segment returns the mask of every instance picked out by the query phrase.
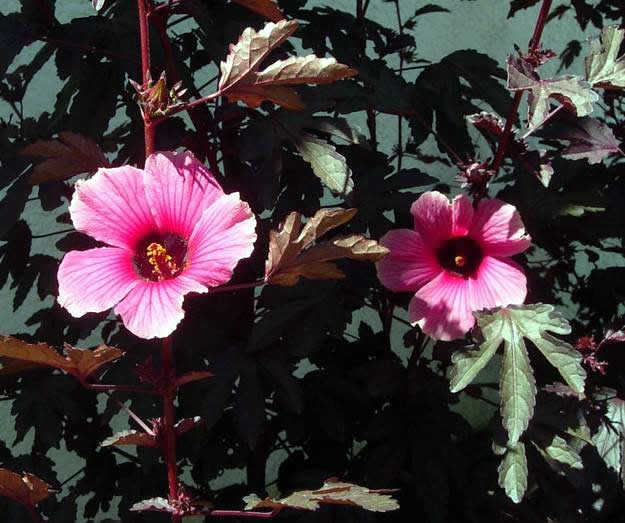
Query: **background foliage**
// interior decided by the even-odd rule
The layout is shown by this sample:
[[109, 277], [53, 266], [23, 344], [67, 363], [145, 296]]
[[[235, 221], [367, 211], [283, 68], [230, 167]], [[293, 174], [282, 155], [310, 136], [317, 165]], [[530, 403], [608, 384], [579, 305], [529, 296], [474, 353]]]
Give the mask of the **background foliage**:
[[[616, 342], [603, 343], [596, 356], [607, 363], [607, 374], [591, 373], [583, 401], [544, 386], [559, 378], [529, 345], [539, 391], [536, 414], [524, 439], [530, 475], [524, 501], [516, 505], [497, 484], [501, 459], [490, 448], [502, 428], [496, 410], [498, 386], [487, 377], [457, 394], [451, 393], [447, 376], [454, 350], [471, 347], [473, 341], [431, 344], [405, 322], [408, 295], [393, 295], [381, 287], [370, 264], [350, 261], [339, 264], [347, 278], [328, 282], [301, 280], [295, 287], [269, 287], [185, 298], [186, 316], [174, 339], [178, 371], [209, 369], [215, 377], [186, 386], [179, 395], [179, 417], [202, 416], [203, 424], [180, 438], [179, 456], [186, 482], [219, 507], [240, 507], [242, 496], [314, 488], [333, 475], [374, 488], [399, 488], [400, 511], [379, 516], [342, 506], [311, 513], [283, 513], [280, 518], [325, 520], [508, 521], [617, 521], [625, 508], [620, 479], [623, 434], [623, 357]], [[310, 216], [325, 205], [358, 207], [358, 215], [340, 230], [378, 238], [391, 229], [410, 225], [409, 206], [419, 193], [430, 188], [456, 194], [460, 184], [451, 177], [462, 164], [492, 158], [491, 148], [464, 117], [486, 109], [506, 118], [513, 98], [506, 88], [505, 64], [490, 57], [486, 50], [458, 49], [436, 61], [421, 52], [418, 28], [431, 16], [447, 16], [460, 2], [371, 2], [371, 9], [395, 10], [398, 23], [387, 27], [365, 16], [370, 2], [355, 2], [353, 11], [294, 0], [279, 2], [283, 13], [300, 27], [272, 58], [314, 52], [358, 69], [359, 75], [331, 85], [298, 88], [307, 110], [297, 113], [265, 103], [257, 110], [222, 99], [170, 118], [157, 129], [157, 150], [185, 148], [212, 166], [227, 192], [238, 190], [260, 218], [254, 257], [238, 266], [233, 283], [251, 281], [263, 275], [269, 234], [291, 210]], [[129, 79], [140, 80], [136, 3], [109, 0], [97, 14], [65, 20], [62, 2], [24, 0], [13, 9], [0, 8], [0, 96], [5, 103], [0, 121], [0, 239], [0, 283], [7, 292], [3, 315], [22, 314], [25, 302], [38, 304], [19, 332], [3, 332], [29, 341], [92, 347], [102, 342], [125, 349], [128, 355], [105, 373], [107, 383], [137, 383], [136, 366], [149, 369], [155, 344], [132, 337], [114, 315], [96, 314], [76, 320], [55, 303], [57, 266], [64, 251], [93, 247], [93, 240], [71, 229], [67, 208], [74, 175], [90, 170], [86, 146], [66, 138], [69, 153], [46, 171], [22, 152], [29, 144], [74, 132], [99, 144], [112, 166], [143, 163], [143, 123]], [[15, 428], [15, 440], [0, 442], [0, 464], [9, 470], [33, 472], [59, 491], [39, 506], [51, 522], [103, 520], [103, 513], [126, 522], [161, 520], [127, 511], [134, 502], [165, 493], [165, 472], [153, 448], [101, 447], [102, 441], [127, 424], [117, 402], [122, 402], [145, 419], [159, 417], [160, 406], [152, 397], [120, 392], [110, 396], [94, 394], [63, 373], [39, 369], [18, 373], [8, 364], [0, 372], [0, 387], [11, 414], [5, 422]], [[520, 162], [508, 161], [490, 193], [518, 206], [534, 245], [523, 261], [529, 278], [528, 303], [553, 303], [572, 323], [571, 344], [586, 335], [603, 341], [610, 326], [620, 327], [625, 281], [622, 155], [595, 164], [562, 158], [563, 142], [552, 139], [557, 128], [531, 139], [549, 152], [555, 174], [546, 188]], [[161, 46], [158, 31], [152, 34], [152, 70], [182, 81], [190, 98], [216, 90], [218, 64], [246, 27], [262, 28], [262, 17], [233, 1], [187, 0], [167, 27], [172, 49]], [[543, 41], [550, 47], [549, 33], [563, 20], [580, 24], [569, 31], [597, 35], [605, 25], [625, 23], [621, 0], [576, 0], [555, 5]], [[600, 115], [620, 143], [624, 137], [622, 91], [604, 91]], [[56, 102], [40, 112], [32, 111], [28, 86], [40, 77], [47, 77]], [[565, 72], [586, 49], [581, 35], [556, 51], [555, 67]], [[319, 181], [336, 169], [354, 180], [350, 195], [333, 194]], [[29, 521], [25, 509], [1, 497], [0, 513], [6, 521]], [[513, 0], [508, 16], [523, 15], [539, 2]], [[562, 438], [570, 459], [547, 459]], [[395, 134], [392, 149], [380, 145], [391, 131]], [[313, 171], [310, 156], [326, 163]], [[581, 437], [580, 416], [590, 432]], [[558, 118], [551, 126], [572, 125]], [[481, 416], [469, 415], [476, 404]]]

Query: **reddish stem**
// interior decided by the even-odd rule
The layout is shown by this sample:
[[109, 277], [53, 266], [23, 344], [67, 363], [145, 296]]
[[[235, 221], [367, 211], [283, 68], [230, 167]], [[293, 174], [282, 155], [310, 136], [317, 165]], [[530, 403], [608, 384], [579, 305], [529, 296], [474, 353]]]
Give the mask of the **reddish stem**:
[[[172, 346], [171, 337], [163, 338], [162, 347], [162, 364], [163, 376], [165, 384], [162, 390], [163, 408], [162, 429], [164, 433], [163, 442], [163, 449], [167, 472], [169, 495], [170, 502], [178, 499], [178, 484], [176, 464], [176, 438], [174, 425], [175, 421], [175, 415], [174, 398], [176, 389], [175, 382], [175, 371], [172, 352]], [[172, 523], [179, 523], [182, 521], [181, 516], [172, 515]]]
[[210, 516], [217, 517], [237, 517], [266, 518], [272, 518], [281, 512], [282, 508], [274, 508], [271, 512], [249, 511], [225, 510], [214, 510], [210, 512]]
[[[524, 91], [517, 91], [514, 96], [513, 103], [508, 115], [495, 157], [490, 169], [496, 172], [502, 164], [504, 160], [511, 133], [513, 123], [516, 118], [519, 105]], [[537, 50], [539, 45], [543, 30], [547, 20], [552, 0], [543, 0], [543, 1], [532, 36], [529, 43], [529, 53]]]
[[[149, 39], [148, 12], [146, 8], [146, 0], [137, 0], [139, 21], [141, 56], [142, 80], [143, 85], [146, 86], [150, 77], [150, 52]], [[149, 120], [149, 115], [145, 114], [144, 119], [145, 149], [145, 154], [146, 158], [155, 151], [155, 125]]]

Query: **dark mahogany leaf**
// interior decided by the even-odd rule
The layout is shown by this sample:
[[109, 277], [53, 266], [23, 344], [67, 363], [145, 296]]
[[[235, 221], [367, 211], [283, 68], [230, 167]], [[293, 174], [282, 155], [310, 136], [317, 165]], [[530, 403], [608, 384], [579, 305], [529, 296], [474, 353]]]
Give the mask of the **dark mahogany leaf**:
[[265, 396], [256, 365], [252, 360], [245, 360], [242, 366], [239, 377], [239, 385], [235, 396], [234, 407], [234, 414], [236, 422], [236, 427], [240, 437], [248, 446], [251, 450], [255, 448], [259, 438], [264, 429], [265, 420], [266, 416], [265, 411]]
[[106, 0], [92, 0], [92, 4], [94, 9], [97, 11], [101, 10]]
[[201, 416], [196, 416], [192, 418], [182, 418], [176, 423], [174, 427], [177, 435], [181, 435], [197, 427], [203, 423]]
[[0, 203], [0, 216], [2, 216], [2, 220], [0, 220], [0, 238], [4, 238], [8, 231], [15, 225], [23, 211], [27, 200], [33, 188], [28, 181], [28, 177], [24, 175], [17, 179], [9, 189]]
[[367, 238], [360, 234], [333, 238], [327, 241], [317, 243], [316, 239], [328, 231], [345, 223], [356, 214], [356, 209], [329, 208], [318, 211], [302, 229], [301, 214], [292, 212], [282, 223], [279, 231], [271, 230], [269, 252], [265, 270], [265, 279], [269, 283], [285, 286], [294, 286], [302, 276], [309, 279], [341, 279], [345, 274], [332, 262], [343, 258], [371, 261], [377, 261], [389, 252], [376, 241]]
[[52, 491], [50, 486], [42, 480], [36, 476], [28, 473], [22, 475], [0, 467], [0, 496], [8, 497], [22, 504], [32, 507], [48, 497]]
[[431, 4], [426, 4], [426, 5], [417, 9], [413, 15], [413, 17], [417, 17], [425, 14], [441, 12], [450, 12], [449, 9], [444, 8], [437, 5]]
[[265, 17], [273, 22], [277, 22], [283, 19], [284, 17], [278, 5], [276, 0], [232, 0], [232, 1], [245, 7]]
[[68, 359], [74, 364], [74, 368], [68, 372], [78, 377], [82, 381], [86, 380], [104, 365], [120, 358], [124, 354], [120, 349], [105, 345], [99, 345], [95, 350], [77, 349], [66, 344], [65, 351]]
[[128, 430], [119, 432], [105, 439], [101, 444], [102, 447], [113, 446], [119, 446], [130, 445], [152, 447], [158, 447], [158, 441], [155, 436], [147, 433], [133, 430]]
[[596, 119], [590, 117], [586, 117], [581, 119], [577, 119], [565, 128], [564, 132], [560, 137], [570, 141], [570, 145], [562, 152], [562, 157], [573, 160], [582, 159], [587, 159], [590, 164], [600, 163], [607, 156], [614, 153], [620, 153], [620, 142], [617, 140], [612, 131], [607, 125]]
[[385, 512], [399, 509], [399, 503], [388, 494], [396, 492], [396, 489], [369, 489], [332, 478], [325, 481], [322, 487], [317, 490], [309, 490], [297, 491], [287, 497], [279, 499], [267, 498], [263, 500], [253, 494], [244, 498], [246, 505], [244, 510], [252, 510], [261, 508], [280, 509], [287, 507], [310, 510], [316, 510], [323, 504], [333, 504], [358, 506], [366, 510], [377, 512]]
[[93, 172], [102, 167], [108, 167], [109, 163], [99, 146], [91, 139], [73, 132], [60, 132], [57, 139], [47, 141], [41, 140], [22, 148], [20, 155], [42, 158], [44, 160], [35, 166], [30, 178], [31, 184], [37, 184], [45, 182], [64, 180], [85, 172]]
[[0, 336], [0, 357], [26, 362], [29, 364], [47, 366], [62, 370], [76, 377], [81, 381], [85, 381], [103, 365], [121, 357], [123, 353], [119, 349], [103, 345], [94, 350], [82, 350], [66, 345], [65, 350], [66, 355], [61, 355], [52, 347], [43, 343], [37, 344], [30, 344], [16, 338], [5, 336]]

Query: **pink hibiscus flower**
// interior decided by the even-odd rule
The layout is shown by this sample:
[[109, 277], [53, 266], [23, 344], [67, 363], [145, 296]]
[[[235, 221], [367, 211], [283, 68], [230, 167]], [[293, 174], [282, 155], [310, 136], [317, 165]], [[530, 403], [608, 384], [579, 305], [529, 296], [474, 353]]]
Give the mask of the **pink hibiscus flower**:
[[391, 251], [387, 256], [377, 263], [378, 276], [383, 285], [393, 291], [408, 291], [416, 292], [409, 305], [409, 319], [420, 326], [425, 333], [437, 339], [450, 340], [461, 337], [473, 327], [475, 322], [473, 311], [524, 302], [526, 295], [526, 278], [521, 267], [507, 257], [524, 251], [529, 247], [531, 239], [525, 232], [524, 226], [515, 207], [497, 199], [481, 200], [475, 210], [467, 196], [458, 196], [450, 203], [446, 196], [438, 192], [429, 192], [424, 194], [411, 205], [411, 213], [414, 218], [414, 230], [400, 229], [388, 232], [379, 242]]
[[101, 312], [113, 307], [129, 330], [141, 338], [165, 337], [172, 333], [184, 315], [182, 307], [184, 295], [190, 292], [202, 293], [229, 280], [239, 260], [251, 254], [256, 237], [255, 230], [256, 220], [247, 203], [241, 201], [238, 193], [225, 194], [210, 172], [190, 153], [155, 153], [146, 160], [145, 171], [129, 166], [115, 168], [101, 168], [91, 179], [77, 182], [69, 209], [74, 227], [109, 246], [67, 253], [61, 263], [58, 271], [59, 291], [58, 302], [74, 316], [79, 317], [89, 312]]

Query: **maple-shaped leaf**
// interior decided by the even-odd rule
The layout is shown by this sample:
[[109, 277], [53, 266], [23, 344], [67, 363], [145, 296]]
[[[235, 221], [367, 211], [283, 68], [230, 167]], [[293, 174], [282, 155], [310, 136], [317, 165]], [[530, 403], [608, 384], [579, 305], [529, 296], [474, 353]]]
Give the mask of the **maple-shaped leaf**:
[[60, 132], [57, 139], [47, 141], [41, 140], [26, 146], [19, 153], [23, 155], [41, 158], [44, 160], [35, 166], [30, 178], [31, 184], [38, 184], [43, 182], [65, 180], [82, 173], [95, 171], [101, 167], [108, 167], [109, 163], [98, 145], [91, 139], [73, 132]]
[[232, 0], [233, 2], [243, 6], [265, 17], [273, 22], [277, 22], [285, 17], [284, 16], [275, 0]]
[[590, 40], [591, 51], [589, 55], [585, 57], [586, 79], [594, 86], [602, 88], [625, 88], [625, 56], [618, 57], [618, 53], [625, 34], [625, 30], [620, 29], [616, 26], [607, 26], [603, 28], [600, 36]]
[[0, 496], [8, 497], [24, 505], [33, 507], [50, 495], [52, 491], [50, 486], [42, 480], [36, 476], [28, 473], [22, 475], [0, 467]]
[[385, 512], [399, 509], [399, 503], [388, 494], [395, 492], [395, 489], [370, 489], [349, 483], [338, 481], [335, 477], [325, 481], [321, 489], [297, 491], [287, 497], [279, 499], [267, 498], [262, 500], [254, 494], [245, 497], [244, 502], [246, 503], [245, 510], [264, 508], [278, 509], [287, 507], [310, 510], [317, 510], [321, 504], [334, 504], [358, 506], [366, 510], [378, 512]]
[[567, 334], [572, 331], [568, 323], [551, 305], [539, 304], [513, 306], [492, 310], [488, 310], [475, 313], [484, 340], [477, 351], [457, 352], [452, 357], [453, 365], [450, 375], [452, 392], [458, 392], [468, 385], [488, 362], [503, 342], [504, 353], [500, 378], [500, 392], [501, 410], [503, 425], [508, 432], [510, 445], [514, 445], [525, 430], [534, 412], [536, 389], [536, 385], [524, 340], [525, 337], [533, 343], [559, 372], [569, 386], [579, 394], [583, 394], [586, 374], [581, 365], [582, 357], [571, 345], [551, 335], [548, 331], [560, 334]]
[[131, 445], [151, 447], [158, 447], [158, 441], [155, 436], [142, 431], [126, 430], [117, 433], [105, 439], [101, 444], [102, 447], [111, 446], [118, 446]]
[[297, 22], [282, 20], [276, 23], [270, 22], [259, 32], [249, 27], [245, 29], [235, 45], [230, 45], [228, 57], [220, 65], [221, 75], [218, 92], [232, 101], [240, 100], [251, 107], [258, 107], [265, 99], [289, 109], [302, 110], [305, 106], [298, 93], [286, 85], [329, 83], [355, 75], [357, 71], [345, 65], [337, 63], [334, 58], [322, 58], [312, 55], [277, 61], [260, 71], [260, 66], [269, 53], [286, 40], [297, 29]]
[[608, 155], [614, 153], [620, 153], [620, 144], [609, 127], [605, 124], [596, 119], [590, 117], [586, 117], [581, 119], [577, 119], [566, 126], [564, 132], [558, 137], [571, 141], [570, 145], [562, 152], [562, 157], [572, 160], [587, 159], [590, 164], [595, 164], [600, 162]]
[[502, 460], [498, 468], [498, 483], [500, 487], [504, 489], [509, 498], [515, 503], [521, 502], [527, 488], [528, 472], [527, 462], [524, 443], [520, 442], [513, 444], [509, 444], [505, 447], [500, 447], [493, 445], [496, 454], [503, 454]]
[[569, 75], [551, 79], [541, 80], [532, 68], [525, 62], [519, 58], [510, 55], [507, 62], [508, 75], [507, 86], [510, 91], [529, 90], [528, 103], [528, 130], [534, 130], [542, 125], [546, 120], [551, 111], [551, 99], [556, 100], [580, 117], [586, 116], [593, 111], [593, 103], [599, 100], [598, 94], [591, 87], [589, 83], [576, 76]]
[[345, 275], [332, 261], [344, 258], [360, 260], [377, 261], [387, 254], [388, 250], [377, 242], [359, 234], [337, 237], [317, 243], [317, 239], [329, 231], [349, 221], [356, 213], [357, 209], [326, 208], [319, 211], [303, 226], [300, 213], [294, 212], [289, 214], [278, 231], [272, 230], [270, 236], [269, 253], [265, 268], [265, 282], [285, 286], [294, 286], [301, 276], [310, 279], [342, 279]]
[[66, 355], [61, 355], [52, 347], [43, 343], [37, 344], [30, 344], [19, 339], [7, 336], [0, 336], [0, 357], [25, 362], [29, 367], [33, 365], [53, 367], [73, 375], [81, 381], [85, 381], [103, 365], [117, 359], [123, 355], [122, 351], [116, 348], [102, 345], [92, 351], [76, 349], [66, 345], [65, 350]]
[[592, 435], [592, 440], [600, 457], [605, 463], [607, 467], [615, 471], [619, 476], [625, 487], [625, 401], [619, 398], [615, 389], [603, 388], [592, 395], [594, 399], [605, 403], [605, 413], [599, 424], [597, 432]]

